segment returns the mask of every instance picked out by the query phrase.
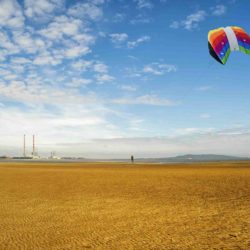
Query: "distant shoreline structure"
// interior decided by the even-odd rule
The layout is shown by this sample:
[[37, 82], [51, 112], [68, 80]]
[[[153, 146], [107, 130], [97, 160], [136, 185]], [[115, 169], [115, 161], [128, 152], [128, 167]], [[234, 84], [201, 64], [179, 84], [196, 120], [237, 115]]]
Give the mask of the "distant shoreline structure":
[[[246, 157], [239, 157], [223, 155], [209, 154], [205, 154], [199, 155], [187, 154], [189, 155], [184, 155], [172, 157], [158, 158], [135, 158], [133, 162], [137, 163], [182, 163], [206, 162], [239, 161], [250, 161], [250, 158]], [[0, 156], [0, 162], [37, 162], [60, 162], [62, 163], [73, 162], [118, 162], [131, 163], [131, 159], [129, 157], [126, 159], [123, 158], [119, 159], [106, 159], [90, 158], [76, 157], [72, 157], [50, 158], [52, 157], [44, 158], [22, 157], [16, 157]]]

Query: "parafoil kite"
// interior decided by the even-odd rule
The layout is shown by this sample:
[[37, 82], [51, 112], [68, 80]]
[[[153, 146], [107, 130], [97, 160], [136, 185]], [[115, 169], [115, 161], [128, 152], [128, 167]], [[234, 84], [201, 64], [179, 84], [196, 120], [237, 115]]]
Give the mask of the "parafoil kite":
[[230, 26], [232, 27], [220, 28], [212, 30], [208, 33], [208, 42], [209, 52], [212, 57], [220, 63], [224, 65], [227, 61], [229, 56], [232, 51], [240, 51], [246, 54], [250, 55], [250, 37], [242, 28], [234, 26]]

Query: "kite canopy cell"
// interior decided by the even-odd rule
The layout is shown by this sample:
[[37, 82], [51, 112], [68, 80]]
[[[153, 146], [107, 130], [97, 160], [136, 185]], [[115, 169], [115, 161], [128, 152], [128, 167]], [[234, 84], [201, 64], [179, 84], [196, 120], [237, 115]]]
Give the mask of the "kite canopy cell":
[[240, 51], [246, 54], [250, 55], [250, 37], [242, 28], [234, 26], [230, 26], [232, 27], [220, 28], [212, 30], [208, 33], [208, 42], [209, 52], [212, 57], [220, 63], [224, 65], [227, 61], [229, 56], [232, 51]]

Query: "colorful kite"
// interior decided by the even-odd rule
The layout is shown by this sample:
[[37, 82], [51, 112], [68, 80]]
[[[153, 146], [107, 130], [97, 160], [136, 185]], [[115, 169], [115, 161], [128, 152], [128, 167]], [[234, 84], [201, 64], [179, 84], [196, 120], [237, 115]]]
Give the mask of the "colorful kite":
[[212, 57], [219, 62], [224, 65], [227, 61], [231, 51], [240, 51], [245, 53], [246, 54], [250, 55], [250, 37], [243, 29], [239, 27], [231, 26], [232, 27], [220, 28], [213, 30], [211, 30], [208, 34], [208, 40], [209, 52]]

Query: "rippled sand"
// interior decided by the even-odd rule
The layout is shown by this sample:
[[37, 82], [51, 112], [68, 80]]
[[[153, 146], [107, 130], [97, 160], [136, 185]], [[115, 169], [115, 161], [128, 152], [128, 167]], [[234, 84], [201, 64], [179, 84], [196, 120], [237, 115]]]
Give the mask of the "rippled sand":
[[98, 163], [72, 163], [63, 164], [41, 163], [0, 163], [0, 249], [93, 249], [218, 249], [250, 249], [250, 163], [236, 162], [234, 163], [214, 163], [173, 165]]

